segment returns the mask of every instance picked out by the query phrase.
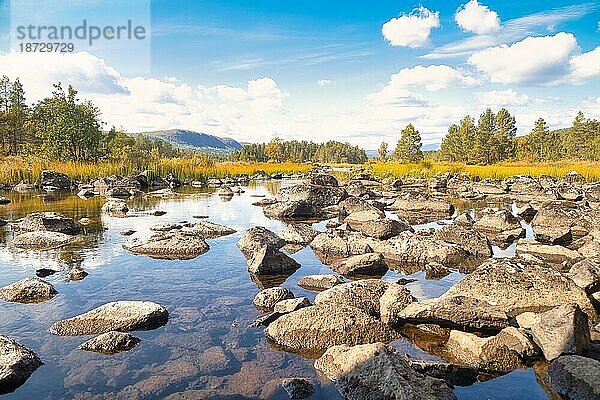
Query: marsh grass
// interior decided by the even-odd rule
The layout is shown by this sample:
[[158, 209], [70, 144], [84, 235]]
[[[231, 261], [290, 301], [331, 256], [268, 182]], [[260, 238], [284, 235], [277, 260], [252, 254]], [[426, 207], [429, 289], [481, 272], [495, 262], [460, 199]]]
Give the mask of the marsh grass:
[[378, 176], [394, 178], [401, 178], [409, 176], [421, 177], [425, 178], [434, 176], [439, 173], [448, 172], [466, 175], [475, 180], [482, 179], [503, 179], [518, 175], [530, 175], [534, 177], [545, 175], [561, 178], [571, 171], [576, 171], [586, 178], [588, 182], [600, 181], [600, 162], [576, 162], [534, 163], [519, 162], [490, 165], [469, 165], [458, 163], [438, 163], [427, 160], [418, 163], [411, 164], [387, 163], [373, 163], [369, 165], [373, 173]]
[[152, 163], [146, 167], [136, 167], [126, 164], [111, 162], [85, 163], [63, 162], [55, 162], [30, 158], [26, 159], [19, 157], [7, 157], [0, 160], [0, 182], [14, 184], [22, 182], [33, 183], [38, 183], [40, 174], [44, 170], [51, 170], [64, 173], [72, 179], [84, 182], [95, 180], [99, 177], [115, 175], [127, 176], [139, 173], [146, 169], [153, 170], [158, 176], [165, 176], [171, 174], [184, 181], [199, 180], [211, 177], [231, 177], [245, 174], [250, 175], [262, 171], [268, 174], [305, 172], [311, 169], [309, 164], [283, 163], [223, 162], [218, 163], [208, 162], [204, 159], [190, 158], [178, 158], [162, 159]]

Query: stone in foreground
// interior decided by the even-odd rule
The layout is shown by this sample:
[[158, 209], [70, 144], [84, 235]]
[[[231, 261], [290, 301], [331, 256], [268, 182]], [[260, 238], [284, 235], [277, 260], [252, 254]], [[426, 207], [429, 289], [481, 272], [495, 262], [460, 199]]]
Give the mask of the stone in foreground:
[[251, 258], [247, 260], [247, 270], [252, 273], [259, 275], [275, 275], [297, 270], [301, 266], [295, 260], [286, 254], [280, 251], [267, 246], [264, 246], [254, 253]]
[[286, 245], [286, 241], [273, 232], [266, 228], [261, 226], [249, 228], [240, 239], [237, 244], [238, 247], [247, 259], [252, 257], [252, 255], [263, 247], [268, 247], [272, 249], [279, 249]]
[[552, 362], [548, 371], [551, 386], [560, 394], [571, 400], [595, 400], [600, 399], [600, 361], [576, 355], [568, 355], [560, 357]]
[[395, 335], [392, 330], [380, 321], [357, 308], [345, 305], [333, 304], [335, 305], [317, 305], [303, 308], [297, 311], [282, 316], [268, 326], [266, 333], [267, 337], [279, 345], [289, 350], [300, 352], [304, 351], [308, 352], [323, 351], [332, 346], [343, 344], [353, 345], [391, 340]]
[[118, 301], [105, 304], [86, 313], [67, 319], [59, 321], [52, 325], [49, 331], [54, 334], [62, 336], [68, 336], [89, 335], [106, 333], [112, 331], [125, 331], [148, 330], [155, 329], [166, 324], [169, 318], [168, 311], [162, 306], [153, 302], [145, 301]]
[[375, 343], [351, 347], [344, 345], [330, 348], [315, 363], [315, 368], [322, 372], [335, 382], [339, 392], [348, 400], [379, 399], [384, 400], [454, 400], [456, 396], [446, 382], [420, 373], [411, 367], [405, 359], [392, 348], [382, 343]]
[[53, 298], [58, 293], [51, 284], [39, 278], [28, 277], [11, 284], [0, 288], [0, 298], [6, 301], [24, 303], [39, 303]]
[[314, 385], [308, 380], [304, 378], [290, 378], [288, 379], [284, 379], [282, 383], [282, 387], [288, 395], [290, 399], [302, 399], [308, 397], [313, 394], [314, 390]]
[[377, 317], [380, 315], [380, 299], [385, 292], [392, 284], [378, 279], [368, 279], [364, 280], [356, 281], [340, 284], [317, 294], [314, 301], [318, 305], [329, 305], [336, 306], [345, 305], [358, 308], [370, 315]]
[[141, 340], [137, 337], [129, 333], [113, 331], [111, 331], [95, 337], [83, 343], [78, 348], [82, 350], [91, 351], [106, 355], [111, 355], [130, 350], [139, 344]]
[[15, 340], [5, 335], [0, 334], [0, 395], [12, 392], [24, 383], [37, 368], [43, 364], [37, 355], [31, 350], [25, 347]]

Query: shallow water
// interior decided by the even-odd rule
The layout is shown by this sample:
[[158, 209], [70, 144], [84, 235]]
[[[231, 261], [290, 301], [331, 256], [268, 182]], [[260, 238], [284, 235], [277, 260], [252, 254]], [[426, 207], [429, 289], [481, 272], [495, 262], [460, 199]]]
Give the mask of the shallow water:
[[[0, 228], [0, 287], [34, 274], [37, 268], [50, 268], [60, 271], [44, 279], [52, 283], [59, 293], [53, 300], [37, 304], [0, 303], [0, 332], [15, 338], [38, 354], [44, 363], [22, 387], [3, 397], [16, 399], [163, 398], [174, 393], [194, 390], [188, 398], [269, 399], [286, 399], [287, 395], [278, 386], [279, 379], [300, 376], [311, 378], [318, 386], [311, 399], [342, 399], [334, 387], [315, 372], [310, 359], [273, 349], [266, 340], [262, 329], [247, 328], [259, 314], [252, 304], [253, 297], [261, 288], [281, 283], [299, 296], [314, 298], [315, 294], [297, 286], [298, 279], [305, 275], [332, 272], [314, 256], [308, 247], [291, 255], [303, 266], [291, 276], [268, 282], [254, 282], [246, 270], [246, 261], [235, 245], [245, 230], [253, 226], [261, 225], [277, 232], [284, 229], [285, 224], [265, 218], [261, 208], [251, 205], [259, 195], [273, 195], [281, 183], [271, 181], [250, 184], [243, 194], [226, 201], [220, 199], [209, 189], [183, 189], [180, 196], [172, 198], [143, 198], [130, 203], [137, 216], [117, 218], [100, 214], [101, 198], [83, 200], [73, 195], [51, 196], [2, 193], [14, 202], [0, 208], [0, 219], [14, 220], [34, 211], [60, 211], [78, 220], [86, 216], [95, 222], [86, 228], [86, 241], [67, 248], [48, 251], [18, 251], [10, 246], [10, 227]], [[149, 332], [135, 332], [143, 341], [131, 351], [109, 356], [77, 350], [77, 346], [91, 337], [60, 337], [47, 333], [48, 327], [57, 320], [79, 314], [105, 303], [119, 300], [152, 300], [168, 308], [171, 320], [163, 327]], [[157, 260], [130, 254], [120, 247], [127, 239], [118, 232], [133, 228], [137, 235], [147, 234], [151, 225], [167, 222], [194, 221], [192, 215], [208, 215], [211, 221], [233, 227], [239, 233], [209, 241], [211, 251], [193, 260]], [[548, 399], [547, 395], [537, 381], [533, 369], [515, 371], [495, 379], [455, 389], [459, 399]], [[418, 299], [438, 297], [464, 276], [457, 271], [439, 280], [427, 280], [422, 272], [405, 275], [389, 272], [382, 278], [392, 282], [403, 276], [419, 280], [406, 285]], [[402, 339], [393, 344], [415, 357], [430, 357]], [[90, 275], [80, 281], [67, 281], [69, 268], [82, 268]], [[159, 217], [142, 213], [160, 209], [168, 213]], [[314, 226], [324, 231], [324, 222]], [[474, 206], [462, 204], [461, 211]]]

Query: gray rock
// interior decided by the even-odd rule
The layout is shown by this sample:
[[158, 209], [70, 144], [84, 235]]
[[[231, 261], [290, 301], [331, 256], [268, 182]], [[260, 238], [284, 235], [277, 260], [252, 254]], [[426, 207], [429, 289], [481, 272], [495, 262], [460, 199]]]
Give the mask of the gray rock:
[[331, 347], [315, 363], [315, 368], [323, 373], [335, 382], [340, 393], [348, 400], [379, 399], [392, 400], [412, 400], [416, 399], [439, 400], [452, 400], [457, 398], [446, 382], [418, 372], [394, 349], [382, 343], [375, 343], [350, 347], [345, 345]]
[[380, 306], [380, 316], [382, 321], [393, 326], [399, 325], [402, 321], [400, 315], [405, 308], [416, 300], [405, 286], [397, 284], [390, 284], [379, 300]]
[[584, 289], [589, 294], [594, 293], [600, 290], [600, 257], [591, 257], [593, 258], [588, 258], [574, 264], [569, 271], [569, 275], [574, 282], [580, 287]]
[[6, 198], [7, 197], [0, 196], [0, 205], [6, 205], [11, 203], [11, 200]]
[[129, 333], [111, 331], [95, 337], [83, 343], [78, 348], [82, 350], [91, 351], [106, 355], [111, 355], [130, 350], [132, 349], [140, 343], [141, 339]]
[[51, 284], [37, 277], [28, 277], [11, 284], [0, 288], [0, 298], [6, 301], [24, 303], [39, 303], [53, 298], [58, 293]]
[[59, 321], [52, 325], [49, 330], [51, 333], [62, 336], [68, 336], [89, 335], [106, 333], [112, 331], [125, 331], [148, 330], [155, 329], [166, 324], [169, 317], [168, 311], [164, 307], [152, 302], [146, 301], [118, 301], [105, 304], [99, 307], [80, 315]]
[[359, 255], [373, 252], [371, 245], [375, 243], [376, 239], [368, 238], [360, 234], [350, 234], [338, 232], [325, 232], [316, 236], [311, 243], [310, 246], [316, 253], [324, 255], [328, 258], [337, 259], [351, 256], [352, 255]]
[[253, 303], [257, 308], [267, 310], [273, 310], [274, 306], [279, 302], [283, 300], [289, 299], [293, 299], [294, 295], [289, 289], [280, 287], [273, 287], [261, 291], [253, 298]]
[[545, 263], [552, 264], [554, 268], [562, 272], [567, 272], [576, 262], [581, 261], [583, 257], [578, 252], [559, 245], [546, 245], [534, 240], [525, 239], [521, 239], [517, 242], [516, 251], [516, 255], [524, 257], [525, 255], [532, 256], [545, 262]]
[[292, 186], [284, 187], [279, 190], [276, 196], [276, 199], [281, 202], [296, 201], [304, 201], [317, 208], [319, 208], [336, 205], [348, 196], [344, 188], [329, 186], [321, 186], [309, 184], [299, 184]]
[[123, 198], [128, 198], [132, 196], [131, 190], [123, 187], [115, 187], [113, 188], [107, 189], [104, 194], [106, 197], [111, 198], [118, 198], [116, 199]]
[[130, 210], [127, 205], [124, 201], [116, 199], [108, 199], [108, 201], [101, 207], [101, 211], [106, 214], [113, 216], [122, 217]]
[[68, 281], [78, 281], [82, 280], [89, 275], [87, 272], [79, 268], [73, 268], [69, 273], [67, 277]]
[[338, 182], [337, 180], [334, 176], [326, 174], [319, 173], [315, 174], [310, 174], [308, 178], [308, 182], [311, 184], [321, 186], [329, 186], [338, 187]]
[[[349, 224], [352, 228], [358, 230], [366, 236], [381, 240], [389, 239], [396, 236], [405, 231], [412, 231], [412, 227], [407, 222], [387, 218], [362, 222], [357, 229], [350, 221]], [[347, 217], [350, 218], [353, 214]]]
[[444, 226], [434, 234], [435, 238], [450, 243], [455, 244], [459, 246], [472, 256], [478, 258], [488, 258], [492, 256], [491, 244], [486, 236], [473, 229], [467, 228], [462, 224], [455, 223], [451, 225]]
[[15, 247], [27, 249], [47, 250], [64, 246], [76, 242], [77, 238], [73, 236], [58, 232], [46, 231], [35, 231], [31, 232], [27, 232], [16, 235], [13, 239], [12, 243]]
[[340, 202], [337, 206], [340, 216], [346, 216], [356, 212], [366, 211], [371, 212], [378, 214], [380, 218], [384, 218], [385, 214], [383, 211], [366, 201], [357, 197], [352, 196], [347, 198]]
[[352, 256], [333, 263], [332, 268], [337, 272], [345, 276], [368, 275], [382, 276], [389, 270], [382, 254], [378, 253], [367, 253], [365, 254]]
[[564, 354], [582, 354], [584, 350], [588, 349], [590, 344], [590, 332], [587, 315], [575, 304], [560, 306], [540, 314], [538, 319], [531, 327], [532, 336], [537, 345], [541, 348], [545, 358], [549, 361], [553, 360]]
[[378, 317], [380, 314], [380, 299], [391, 284], [379, 279], [368, 279], [340, 284], [317, 294], [314, 301], [315, 305], [335, 305], [337, 306], [346, 305], [358, 308], [370, 315]]
[[600, 361], [576, 355], [568, 355], [560, 357], [552, 362], [548, 370], [548, 373], [551, 386], [560, 394], [571, 400], [596, 400], [600, 398], [600, 381], [598, 378], [600, 375]]
[[159, 223], [161, 224], [156, 224], [150, 227], [150, 230], [158, 232], [167, 232], [173, 230], [178, 230], [182, 229], [183, 225], [176, 223]]
[[32, 184], [26, 183], [19, 183], [13, 187], [13, 191], [15, 191], [21, 193], [25, 193], [32, 192], [36, 190], [36, 186]]
[[395, 336], [394, 332], [385, 324], [355, 307], [337, 304], [309, 306], [282, 316], [268, 326], [265, 332], [268, 338], [288, 350], [310, 352], [323, 351], [332, 346], [343, 344], [351, 345], [376, 342], [389, 340]]
[[41, 212], [39, 213], [33, 213], [28, 215], [17, 224], [13, 224], [13, 229], [20, 231], [45, 231], [58, 232], [70, 235], [79, 234], [82, 228], [71, 218], [63, 214], [54, 212]]
[[5, 335], [0, 334], [0, 395], [12, 392], [24, 383], [31, 375], [35, 370], [43, 364], [37, 355], [31, 350], [25, 347], [15, 340]]
[[228, 186], [226, 185], [219, 187], [216, 192], [218, 196], [223, 197], [233, 197], [234, 193], [232, 189]]
[[283, 247], [287, 243], [283, 239], [273, 232], [261, 226], [256, 226], [247, 230], [237, 243], [237, 245], [246, 258], [250, 258], [252, 254], [258, 251], [265, 246], [277, 250]]
[[493, 304], [503, 309], [509, 317], [518, 315], [528, 311], [536, 312], [545, 311], [563, 304], [577, 303], [588, 315], [592, 321], [596, 319], [596, 312], [584, 290], [577, 286], [571, 279], [552, 269], [530, 262], [519, 259], [496, 258], [488, 260], [447, 291], [442, 297], [464, 296]]
[[509, 325], [509, 319], [505, 312], [500, 308], [483, 301], [462, 296], [456, 296], [452, 297], [444, 297], [412, 303], [406, 307], [397, 315], [397, 319], [415, 324], [435, 324], [445, 327], [466, 330], [497, 331], [501, 330]]
[[268, 246], [264, 246], [253, 253], [251, 258], [247, 260], [247, 270], [253, 274], [262, 275], [274, 275], [297, 270], [301, 266], [293, 258], [280, 251]]
[[554, 245], [568, 245], [573, 241], [572, 226], [576, 225], [576, 220], [580, 218], [581, 214], [577, 209], [573, 209], [558, 207], [543, 207], [538, 212], [532, 221], [532, 226], [537, 240], [543, 243]]
[[134, 254], [144, 255], [157, 259], [179, 259], [186, 260], [195, 258], [202, 254], [206, 253], [210, 248], [201, 236], [191, 233], [176, 231], [158, 232], [146, 238], [133, 238], [128, 240], [122, 247]]
[[208, 221], [199, 221], [192, 226], [192, 231], [201, 235], [206, 239], [212, 239], [236, 233], [236, 230], [223, 225], [218, 224]]
[[[518, 219], [512, 215], [511, 211], [504, 209], [499, 210], [489, 210], [481, 216], [481, 217], [473, 226], [474, 229], [483, 233], [496, 240], [506, 237], [503, 233], [516, 231], [517, 233], [513, 239], [520, 236], [523, 230]], [[510, 236], [508, 238], [510, 242]]]
[[314, 386], [308, 379], [302, 378], [290, 378], [282, 380], [282, 387], [288, 395], [290, 399], [302, 399], [311, 396], [314, 392]]
[[266, 217], [274, 219], [285, 220], [304, 220], [316, 218], [323, 214], [311, 203], [303, 200], [301, 201], [280, 201], [271, 205], [267, 205], [263, 210]]
[[410, 223], [423, 223], [448, 218], [454, 213], [454, 206], [446, 200], [433, 197], [426, 194], [413, 192], [405, 194], [398, 198], [394, 202], [389, 208], [390, 211], [395, 211], [398, 216], [406, 220]]
[[312, 305], [309, 299], [305, 297], [301, 297], [299, 298], [287, 299], [279, 301], [274, 305], [273, 310], [275, 313], [286, 314]]
[[344, 283], [343, 278], [338, 275], [330, 274], [325, 274], [323, 275], [308, 275], [303, 277], [299, 279], [298, 285], [304, 288], [315, 289], [328, 289], [340, 284]]
[[289, 224], [286, 228], [279, 236], [288, 243], [295, 244], [309, 244], [320, 232], [315, 229], [310, 225], [306, 224]]

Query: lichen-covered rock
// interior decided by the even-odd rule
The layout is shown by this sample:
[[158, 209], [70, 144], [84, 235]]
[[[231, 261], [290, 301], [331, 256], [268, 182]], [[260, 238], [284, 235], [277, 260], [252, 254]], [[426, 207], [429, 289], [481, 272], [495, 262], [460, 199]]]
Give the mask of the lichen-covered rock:
[[0, 395], [12, 392], [24, 383], [38, 367], [43, 364], [37, 355], [31, 350], [25, 347], [15, 340], [5, 335], [0, 334]]
[[282, 387], [288, 395], [290, 399], [302, 399], [311, 396], [314, 392], [314, 386], [308, 379], [302, 378], [290, 378], [282, 380]]
[[402, 321], [400, 314], [407, 306], [416, 301], [409, 290], [405, 286], [397, 284], [390, 284], [379, 300], [380, 306], [380, 317], [382, 321], [393, 326], [399, 325]]
[[332, 186], [322, 186], [310, 184], [299, 184], [291, 186], [280, 188], [276, 196], [277, 200], [281, 202], [296, 201], [304, 201], [317, 208], [326, 207], [336, 205], [348, 196], [344, 188]]
[[[376, 219], [368, 221], [365, 221], [356, 226], [357, 224], [353, 222], [348, 222], [348, 218], [346, 221], [350, 226], [352, 228], [359, 231], [364, 235], [370, 237], [380, 240], [385, 240], [396, 236], [405, 231], [412, 231], [412, 227], [405, 221], [389, 219], [388, 217], [383, 219]], [[347, 217], [353, 217], [354, 213]]]
[[91, 351], [106, 355], [112, 355], [117, 353], [131, 350], [140, 343], [141, 339], [129, 333], [113, 331], [111, 331], [95, 337], [83, 343], [78, 348], [82, 350]]
[[468, 228], [463, 224], [454, 222], [454, 224], [445, 226], [436, 232], [434, 236], [436, 238], [449, 243], [455, 244], [459, 246], [472, 256], [478, 258], [488, 258], [492, 256], [491, 244], [486, 236], [475, 230]]
[[348, 400], [379, 399], [392, 400], [413, 400], [417, 399], [438, 400], [455, 400], [456, 396], [446, 382], [418, 372], [394, 349], [382, 343], [374, 343], [350, 347], [346, 345], [331, 347], [315, 363], [315, 368], [323, 373], [335, 382], [340, 393]]
[[423, 223], [433, 221], [450, 217], [454, 212], [454, 206], [446, 200], [433, 197], [426, 194], [413, 192], [402, 195], [389, 207], [389, 211], [395, 211], [397, 215], [410, 223]]
[[332, 346], [343, 344], [352, 345], [390, 340], [396, 335], [384, 323], [355, 307], [337, 304], [329, 305], [322, 304], [303, 308], [299, 310], [282, 316], [268, 326], [265, 332], [269, 339], [289, 350], [310, 352], [323, 351]]
[[0, 298], [6, 301], [24, 303], [39, 303], [53, 298], [58, 293], [51, 284], [37, 277], [28, 277], [11, 284], [0, 288]]
[[279, 236], [283, 239], [288, 243], [293, 244], [309, 244], [320, 232], [315, 229], [309, 224], [289, 224], [283, 232]]
[[373, 252], [372, 245], [379, 241], [374, 240], [376, 239], [366, 237], [361, 234], [352, 233], [348, 234], [339, 232], [324, 232], [316, 236], [311, 243], [310, 246], [315, 252], [321, 254], [327, 258], [337, 259], [347, 257], [354, 255], [359, 255]]
[[12, 244], [16, 247], [26, 249], [46, 250], [61, 247], [75, 242], [77, 238], [73, 236], [58, 232], [48, 231], [34, 231], [32, 232], [27, 232], [16, 235], [13, 239]]
[[185, 260], [195, 258], [202, 254], [206, 253], [210, 248], [201, 236], [192, 233], [179, 231], [170, 231], [168, 232], [160, 232], [152, 235], [146, 238], [133, 238], [123, 244], [123, 248], [135, 254], [144, 255], [158, 259], [180, 259]]
[[308, 178], [309, 183], [314, 185], [323, 186], [332, 186], [336, 187], [338, 186], [338, 182], [336, 178], [334, 176], [327, 174], [319, 173], [315, 173], [317, 174], [310, 174]]
[[569, 275], [574, 282], [589, 294], [597, 292], [600, 288], [600, 257], [591, 257], [593, 258], [588, 258], [574, 264], [569, 271]]
[[596, 400], [600, 398], [600, 381], [598, 378], [600, 375], [600, 361], [593, 359], [576, 355], [567, 355], [560, 357], [552, 362], [548, 370], [548, 374], [551, 386], [560, 394], [571, 400]]
[[208, 221], [199, 221], [192, 226], [192, 231], [199, 234], [206, 239], [212, 239], [236, 233], [236, 230], [223, 225], [218, 224]]
[[38, 213], [33, 213], [28, 215], [17, 224], [13, 224], [13, 229], [21, 231], [45, 231], [58, 232], [70, 235], [74, 235], [80, 233], [81, 227], [71, 218], [63, 214], [54, 212], [42, 212]]
[[259, 275], [273, 275], [285, 273], [285, 272], [297, 270], [301, 266], [293, 258], [282, 252], [268, 246], [264, 246], [253, 253], [250, 259], [247, 260], [247, 270], [252, 273]]
[[323, 214], [312, 203], [303, 200], [301, 201], [280, 201], [271, 205], [267, 205], [263, 210], [266, 217], [274, 219], [285, 220], [304, 220], [318, 218]]
[[367, 253], [359, 255], [355, 255], [348, 258], [342, 259], [332, 264], [332, 269], [345, 276], [368, 275], [382, 276], [388, 271], [388, 267], [382, 254], [380, 253]]
[[283, 300], [289, 299], [293, 299], [294, 295], [290, 289], [279, 287], [273, 287], [261, 291], [253, 298], [253, 303], [257, 308], [267, 310], [272, 310], [275, 305], [279, 302]]
[[[495, 210], [489, 209], [481, 217], [473, 226], [474, 229], [490, 237], [495, 241], [504, 241], [511, 242], [522, 235], [524, 231], [518, 219], [507, 209]], [[507, 232], [517, 232], [514, 234], [506, 235]]]
[[346, 305], [358, 308], [370, 315], [375, 316], [380, 316], [380, 299], [391, 284], [379, 279], [368, 279], [364, 280], [350, 282], [338, 285], [317, 294], [314, 301], [315, 305]]
[[274, 305], [273, 309], [274, 313], [285, 314], [296, 311], [302, 308], [307, 307], [312, 305], [309, 299], [304, 297], [297, 298], [287, 299], [279, 301]]
[[516, 251], [516, 256], [526, 256], [524, 255], [532, 256], [554, 266], [554, 268], [562, 272], [567, 272], [576, 262], [581, 261], [583, 257], [578, 252], [559, 245], [546, 245], [534, 240], [525, 239], [521, 239], [517, 242]]
[[273, 232], [266, 228], [261, 226], [256, 226], [247, 230], [237, 243], [237, 245], [246, 258], [250, 258], [253, 253], [265, 246], [277, 250], [283, 247], [287, 243], [283, 239]]
[[350, 196], [339, 203], [337, 206], [338, 211], [341, 216], [346, 216], [356, 212], [366, 211], [378, 214], [380, 218], [384, 218], [385, 214], [383, 211], [371, 204], [367, 201], [354, 196]]
[[324, 274], [322, 275], [308, 275], [303, 277], [299, 279], [298, 285], [304, 288], [313, 289], [328, 289], [340, 284], [344, 283], [344, 279], [338, 275], [332, 274]]
[[166, 324], [169, 317], [168, 311], [162, 306], [153, 302], [145, 301], [118, 301], [105, 304], [99, 307], [80, 315], [59, 321], [52, 325], [49, 330], [51, 333], [62, 336], [68, 336], [89, 335], [106, 333], [112, 331], [125, 331], [148, 330], [155, 329]]

